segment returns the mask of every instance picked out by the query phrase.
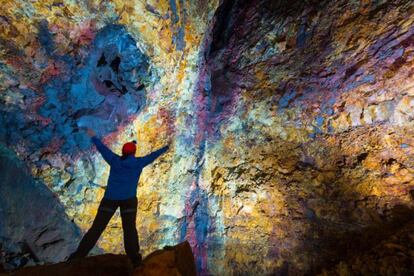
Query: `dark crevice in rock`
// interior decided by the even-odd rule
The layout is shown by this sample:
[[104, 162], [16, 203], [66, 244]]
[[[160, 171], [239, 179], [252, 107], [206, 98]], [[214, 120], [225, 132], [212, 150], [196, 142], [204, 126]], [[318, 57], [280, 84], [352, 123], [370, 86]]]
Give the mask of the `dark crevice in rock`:
[[345, 73], [344, 80], [346, 80], [348, 79], [356, 73], [360, 67], [362, 67], [367, 61], [366, 59], [358, 61], [356, 64], [355, 64], [350, 67], [347, 68]]
[[38, 257], [37, 257], [35, 253], [27, 242], [28, 241], [24, 240], [22, 246], [22, 250], [21, 254], [24, 255], [26, 254], [24, 253], [28, 253], [29, 254], [29, 258], [32, 258], [35, 262], [39, 262], [40, 261]]
[[233, 15], [233, 11], [238, 1], [230, 0], [225, 0], [218, 8], [215, 14], [215, 19], [216, 21], [212, 31], [213, 37], [210, 48], [210, 52], [209, 55], [222, 48], [226, 45], [231, 34], [233, 25], [231, 22]]
[[125, 85], [122, 85], [121, 94], [126, 94], [128, 91]]
[[143, 84], [141, 84], [137, 87], [137, 91], [141, 90], [145, 88], [145, 85]]
[[160, 13], [151, 5], [147, 3], [145, 6], [145, 9], [150, 12], [156, 16], [161, 18], [162, 17]]
[[110, 80], [104, 80], [103, 82], [107, 88], [109, 88], [114, 87], [114, 83]]
[[[92, 108], [83, 108], [78, 110], [70, 116], [74, 118], [74, 119], [78, 119], [84, 116], [91, 115], [92, 115], [97, 111]], [[72, 126], [74, 127], [77, 125]]]
[[98, 67], [103, 66], [107, 64], [105, 57], [105, 56], [103, 53], [98, 61], [97, 66]]
[[75, 178], [70, 178], [64, 185], [64, 189], [68, 189], [71, 185], [73, 182], [74, 184]]
[[119, 66], [121, 62], [121, 60], [119, 56], [116, 56], [115, 59], [112, 60], [110, 64], [110, 66], [114, 72], [119, 73]]
[[365, 152], [360, 154], [357, 156], [357, 162], [360, 163], [367, 158], [368, 154], [368, 153]]
[[62, 243], [66, 240], [62, 238], [63, 239], [59, 239], [48, 242], [41, 245], [41, 246], [44, 251], [47, 247], [51, 246], [54, 246], [58, 244]]
[[394, 165], [392, 164], [397, 163], [397, 160], [393, 158], [389, 158], [389, 159], [385, 161], [385, 163], [387, 166]]

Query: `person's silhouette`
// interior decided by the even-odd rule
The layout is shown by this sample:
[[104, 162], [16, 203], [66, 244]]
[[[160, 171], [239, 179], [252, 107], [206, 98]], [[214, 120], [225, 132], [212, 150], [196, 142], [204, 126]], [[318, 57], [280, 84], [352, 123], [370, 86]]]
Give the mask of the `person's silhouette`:
[[78, 258], [85, 257], [96, 243], [105, 228], [119, 205], [121, 213], [122, 224], [124, 235], [124, 245], [126, 253], [135, 267], [142, 263], [142, 257], [140, 253], [138, 234], [136, 228], [137, 200], [136, 191], [139, 178], [143, 168], [151, 163], [168, 149], [168, 145], [144, 157], [135, 157], [136, 145], [135, 141], [124, 144], [122, 150], [122, 156], [115, 154], [98, 139], [94, 131], [88, 128], [87, 133], [104, 159], [110, 166], [110, 172], [105, 193], [100, 203], [97, 214], [91, 227], [82, 239], [76, 251], [68, 257], [68, 261]]

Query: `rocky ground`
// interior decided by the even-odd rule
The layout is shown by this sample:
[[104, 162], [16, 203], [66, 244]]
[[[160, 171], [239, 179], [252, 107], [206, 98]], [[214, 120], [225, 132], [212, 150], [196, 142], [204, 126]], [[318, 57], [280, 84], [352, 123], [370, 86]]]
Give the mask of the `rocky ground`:
[[130, 261], [127, 256], [123, 255], [106, 254], [88, 257], [50, 265], [28, 267], [9, 273], [0, 274], [1, 275], [12, 275], [19, 276], [28, 275], [39, 276], [58, 275], [67, 276], [86, 275], [113, 276], [118, 275], [123, 276], [130, 275], [155, 276], [157, 275], [196, 276], [196, 271], [194, 259], [190, 246], [187, 241], [178, 245], [169, 247], [168, 249], [158, 250], [152, 253], [143, 260], [143, 265], [134, 269]]

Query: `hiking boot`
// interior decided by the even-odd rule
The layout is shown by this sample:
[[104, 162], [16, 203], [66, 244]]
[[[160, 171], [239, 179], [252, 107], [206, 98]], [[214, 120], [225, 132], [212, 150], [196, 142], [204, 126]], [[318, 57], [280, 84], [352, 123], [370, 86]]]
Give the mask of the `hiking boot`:
[[142, 255], [140, 254], [138, 254], [138, 259], [132, 262], [134, 269], [138, 267], [143, 265], [142, 259]]
[[139, 262], [137, 262], [133, 263], [133, 268], [135, 269], [143, 265], [143, 262], [141, 261]]
[[75, 253], [72, 253], [66, 260], [66, 262], [70, 262], [72, 261], [81, 259], [81, 257], [75, 255]]

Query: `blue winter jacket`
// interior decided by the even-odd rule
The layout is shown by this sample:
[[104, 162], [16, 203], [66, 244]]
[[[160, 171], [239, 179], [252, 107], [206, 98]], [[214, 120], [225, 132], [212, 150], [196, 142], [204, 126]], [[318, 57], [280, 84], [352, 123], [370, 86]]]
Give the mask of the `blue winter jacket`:
[[131, 198], [136, 196], [137, 185], [143, 168], [151, 163], [168, 149], [168, 145], [143, 157], [136, 157], [131, 155], [123, 159], [118, 155], [114, 153], [107, 147], [95, 136], [90, 138], [104, 159], [110, 166], [110, 172], [104, 197], [105, 198], [113, 200], [122, 200]]

